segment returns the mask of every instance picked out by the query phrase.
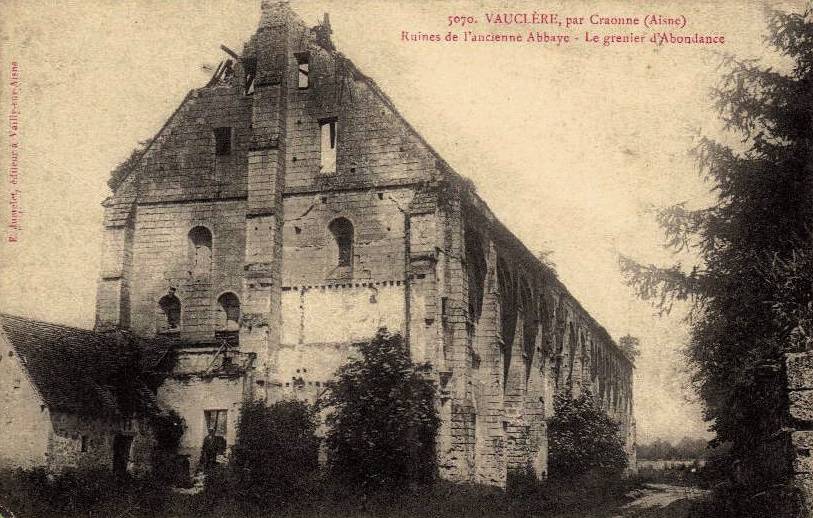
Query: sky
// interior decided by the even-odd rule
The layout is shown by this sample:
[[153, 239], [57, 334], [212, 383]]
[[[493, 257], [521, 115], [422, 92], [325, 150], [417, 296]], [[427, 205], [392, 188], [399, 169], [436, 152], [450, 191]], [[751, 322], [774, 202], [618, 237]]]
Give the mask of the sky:
[[[681, 349], [688, 339], [684, 306], [663, 317], [625, 285], [618, 267], [619, 253], [649, 264], [691, 263], [692, 257], [677, 257], [663, 247], [664, 239], [649, 209], [681, 202], [699, 208], [710, 201], [709, 187], [701, 181], [690, 152], [699, 135], [720, 136], [722, 131], [711, 104], [710, 89], [720, 77], [720, 52], [775, 62], [763, 43], [766, 6], [800, 9], [803, 2], [596, 2], [458, 1], [340, 1], [290, 0], [292, 8], [312, 26], [329, 11], [335, 45], [382, 88], [409, 121], [457, 172], [473, 180], [479, 193], [497, 215], [533, 251], [550, 250], [559, 275], [574, 296], [616, 339], [629, 333], [642, 341], [633, 385], [639, 442], [709, 435], [696, 397], [688, 389]], [[88, 328], [93, 327], [96, 282], [100, 264], [102, 201], [110, 194], [105, 180], [138, 142], [154, 135], [190, 89], [205, 85], [214, 66], [225, 57], [221, 43], [239, 52], [258, 24], [259, 1], [206, 0], [42, 1], [4, 0], [0, 34], [0, 93], [5, 131], [10, 107], [9, 73], [13, 60], [19, 70], [19, 184], [13, 187], [6, 178], [11, 158], [7, 130], [1, 136], [3, 230], [9, 224], [10, 191], [19, 189], [22, 228], [18, 242], [0, 244], [0, 311]], [[661, 15], [686, 18], [686, 27], [666, 32], [724, 34], [727, 44], [714, 48], [641, 44], [602, 46], [579, 41], [557, 46], [540, 44], [404, 42], [401, 31], [447, 34], [447, 30], [528, 34], [529, 27], [488, 25], [484, 14], [536, 11], [567, 17]], [[529, 28], [584, 39], [584, 32], [627, 35], [631, 28], [585, 25], [566, 30], [553, 26]], [[477, 24], [448, 26], [453, 15], [474, 16]]]

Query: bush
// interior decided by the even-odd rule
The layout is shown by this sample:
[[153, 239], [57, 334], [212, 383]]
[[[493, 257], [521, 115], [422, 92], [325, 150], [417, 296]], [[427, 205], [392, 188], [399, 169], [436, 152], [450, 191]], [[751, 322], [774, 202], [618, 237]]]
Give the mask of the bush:
[[610, 475], [620, 473], [627, 465], [627, 458], [620, 432], [620, 425], [612, 420], [596, 402], [591, 394], [586, 391], [576, 398], [572, 398], [567, 394], [557, 395], [554, 403], [555, 412], [548, 422], [549, 454], [549, 471], [552, 478], [570, 478], [580, 476], [590, 472], [598, 472]]
[[180, 485], [189, 485], [188, 465], [177, 454], [181, 439], [186, 429], [185, 421], [175, 410], [170, 410], [157, 415], [153, 415], [150, 419], [150, 426], [155, 438], [155, 449], [153, 453], [153, 464], [154, 476], [163, 482]]
[[186, 428], [185, 420], [175, 410], [168, 410], [160, 414], [151, 416], [149, 423], [155, 438], [157, 450], [172, 452], [176, 452]]
[[506, 492], [513, 496], [525, 496], [530, 495], [539, 491], [543, 484], [538, 478], [533, 466], [529, 464], [517, 469], [509, 469], [507, 473], [506, 484]]
[[[318, 439], [315, 434], [316, 421], [313, 409], [308, 405], [299, 401], [282, 401], [269, 406], [262, 402], [250, 402], [243, 405], [237, 432], [237, 441], [233, 448], [229, 470], [234, 490], [251, 501], [285, 500], [309, 484], [318, 468]], [[217, 481], [218, 486], [229, 485], [228, 481], [216, 476], [210, 478]]]
[[120, 515], [125, 511], [135, 514], [139, 511], [153, 514], [161, 511], [167, 502], [168, 488], [152, 479], [141, 480], [124, 477], [114, 477], [109, 470], [67, 471], [60, 474], [50, 474], [46, 468], [38, 468], [16, 470], [13, 475], [0, 477], [0, 499], [20, 516], [55, 516], [100, 515], [115, 516]]
[[48, 500], [53, 508], [62, 512], [83, 512], [93, 507], [106, 497], [116, 492], [118, 483], [115, 478], [106, 470], [75, 472], [77, 471], [66, 471], [57, 475], [50, 475], [45, 468], [35, 468], [18, 472], [17, 476], [21, 483], [28, 493], [40, 498]]
[[434, 480], [437, 470], [435, 446], [437, 433], [440, 423], [434, 404], [435, 388], [426, 376], [430, 368], [428, 364], [414, 365], [399, 334], [390, 335], [382, 328], [373, 340], [359, 346], [360, 359], [353, 360], [338, 370], [336, 380], [327, 384], [326, 403], [331, 411], [327, 418], [329, 429], [327, 435], [328, 458], [330, 473], [339, 482], [364, 488], [388, 488], [413, 483], [428, 483]]

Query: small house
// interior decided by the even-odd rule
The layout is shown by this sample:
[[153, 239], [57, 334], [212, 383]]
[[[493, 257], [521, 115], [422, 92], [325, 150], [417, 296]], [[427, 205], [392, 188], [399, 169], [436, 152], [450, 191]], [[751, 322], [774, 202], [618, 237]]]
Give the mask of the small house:
[[0, 314], [0, 469], [44, 467], [56, 473], [68, 470], [110, 470], [117, 473], [141, 473], [149, 470], [154, 442], [149, 423], [150, 417], [161, 414], [155, 395], [142, 378], [138, 366], [140, 351], [122, 332], [101, 333], [14, 316]]

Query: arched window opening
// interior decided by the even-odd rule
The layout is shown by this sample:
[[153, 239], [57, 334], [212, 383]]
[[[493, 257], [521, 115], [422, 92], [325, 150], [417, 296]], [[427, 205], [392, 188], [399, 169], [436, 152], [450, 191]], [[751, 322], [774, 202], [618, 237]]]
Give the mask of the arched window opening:
[[165, 321], [163, 322], [160, 330], [165, 331], [178, 330], [180, 325], [181, 311], [181, 304], [179, 299], [174, 294], [175, 290], [170, 288], [170, 292], [159, 300], [159, 306], [164, 316]]
[[567, 363], [568, 373], [566, 381], [568, 389], [573, 387], [574, 365], [576, 361], [576, 356], [578, 345], [578, 339], [573, 322], [570, 322], [569, 327], [567, 358]]
[[188, 235], [189, 245], [190, 275], [195, 276], [204, 276], [209, 274], [211, 269], [212, 253], [212, 234], [206, 227], [200, 226], [196, 226], [190, 230]]
[[526, 382], [529, 380], [534, 357], [538, 330], [538, 322], [537, 318], [538, 312], [536, 307], [532, 289], [525, 279], [519, 280], [519, 296], [521, 308], [523, 327], [523, 346], [525, 366], [525, 378]]
[[499, 287], [500, 307], [500, 329], [503, 346], [503, 389], [506, 389], [509, 372], [512, 359], [512, 352], [516, 330], [517, 316], [517, 304], [516, 281], [507, 263], [502, 257], [498, 257], [497, 266], [497, 275]]
[[352, 267], [354, 232], [353, 224], [347, 218], [338, 218], [329, 223], [329, 229], [335, 239], [338, 249], [338, 267]]
[[484, 253], [482, 242], [479, 235], [472, 229], [467, 227], [464, 235], [465, 239], [466, 257], [466, 270], [468, 282], [469, 314], [470, 321], [477, 322], [481, 315], [484, 296], [486, 273], [487, 275], [487, 265]]
[[228, 292], [221, 295], [218, 299], [218, 310], [219, 314], [218, 325], [219, 330], [224, 331], [239, 331], [240, 311], [240, 301], [234, 293]]

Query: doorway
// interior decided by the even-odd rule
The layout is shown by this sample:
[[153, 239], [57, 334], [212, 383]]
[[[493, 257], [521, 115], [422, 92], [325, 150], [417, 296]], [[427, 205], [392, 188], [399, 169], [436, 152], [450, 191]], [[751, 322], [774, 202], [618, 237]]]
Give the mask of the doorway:
[[118, 434], [114, 436], [113, 449], [113, 473], [118, 476], [123, 476], [127, 474], [127, 467], [129, 462], [131, 445], [132, 445], [133, 437], [129, 435]]

